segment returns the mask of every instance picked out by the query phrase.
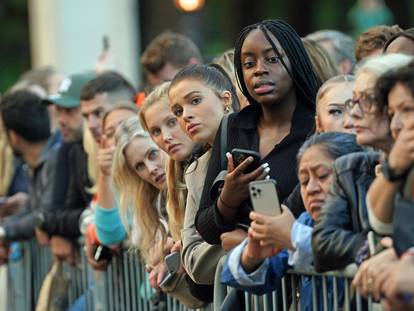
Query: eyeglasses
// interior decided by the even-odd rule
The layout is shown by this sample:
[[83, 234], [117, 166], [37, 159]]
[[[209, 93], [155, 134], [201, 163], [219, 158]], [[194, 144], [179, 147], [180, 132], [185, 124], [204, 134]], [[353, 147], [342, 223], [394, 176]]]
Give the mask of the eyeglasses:
[[351, 99], [347, 100], [344, 104], [345, 110], [348, 113], [350, 113], [352, 109], [353, 109], [355, 105], [358, 105], [360, 110], [364, 113], [373, 113], [377, 110], [376, 99], [374, 95], [372, 94], [362, 93], [359, 99]]

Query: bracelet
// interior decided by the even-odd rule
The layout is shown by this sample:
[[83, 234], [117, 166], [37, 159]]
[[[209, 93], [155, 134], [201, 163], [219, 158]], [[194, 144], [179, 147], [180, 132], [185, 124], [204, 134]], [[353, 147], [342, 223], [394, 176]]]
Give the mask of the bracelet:
[[239, 208], [237, 207], [235, 208], [230, 206], [223, 201], [221, 197], [221, 196], [220, 194], [219, 199], [223, 206], [231, 210], [236, 210]]

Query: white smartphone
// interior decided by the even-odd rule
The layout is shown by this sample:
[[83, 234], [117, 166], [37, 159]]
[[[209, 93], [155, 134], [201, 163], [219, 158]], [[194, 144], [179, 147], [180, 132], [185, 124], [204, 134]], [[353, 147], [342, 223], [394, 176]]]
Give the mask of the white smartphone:
[[181, 262], [180, 253], [178, 252], [173, 252], [164, 258], [167, 268], [168, 271], [164, 278], [159, 285], [162, 289], [163, 288], [168, 285], [168, 284], [179, 270]]
[[280, 215], [282, 211], [278, 197], [276, 187], [276, 181], [272, 179], [267, 180], [255, 181], [249, 183], [249, 187], [250, 197], [252, 204], [253, 210], [257, 212], [265, 215], [272, 216]]

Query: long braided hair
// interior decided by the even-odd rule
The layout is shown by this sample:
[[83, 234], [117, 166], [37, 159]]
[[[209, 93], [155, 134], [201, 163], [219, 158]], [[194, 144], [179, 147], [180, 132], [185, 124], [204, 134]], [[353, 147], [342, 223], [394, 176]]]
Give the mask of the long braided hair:
[[[248, 34], [255, 29], [260, 29], [275, 52], [280, 59], [282, 64], [294, 83], [296, 89], [298, 100], [313, 111], [315, 110], [315, 101], [317, 92], [320, 86], [319, 80], [313, 70], [312, 64], [308, 55], [299, 36], [293, 28], [287, 23], [281, 20], [266, 20], [261, 22], [245, 27], [240, 33], [235, 46], [234, 65], [235, 65], [237, 80], [240, 88], [250, 103], [257, 104], [249, 93], [244, 80], [242, 67], [241, 54], [242, 45]], [[291, 70], [288, 67], [272, 39], [270, 38], [269, 33], [276, 37], [287, 56], [291, 64]]]

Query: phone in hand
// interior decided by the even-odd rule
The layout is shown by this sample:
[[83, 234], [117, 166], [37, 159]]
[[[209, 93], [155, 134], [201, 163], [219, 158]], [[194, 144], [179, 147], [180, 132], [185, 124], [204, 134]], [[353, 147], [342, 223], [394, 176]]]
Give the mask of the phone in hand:
[[179, 270], [181, 262], [180, 253], [178, 252], [173, 252], [164, 258], [168, 273], [166, 275], [159, 285], [161, 288], [166, 286]]
[[112, 257], [112, 251], [109, 247], [102, 245], [98, 245], [94, 253], [94, 257], [93, 255], [94, 260], [98, 262], [98, 261], [105, 260], [110, 260]]
[[253, 161], [244, 171], [244, 173], [249, 173], [253, 171], [258, 168], [261, 164], [261, 157], [259, 153], [255, 151], [244, 149], [234, 148], [231, 152], [233, 160], [235, 167], [236, 167], [241, 164], [244, 160], [251, 156], [252, 158], [253, 156]]
[[276, 185], [276, 181], [272, 179], [265, 179], [267, 180], [254, 181], [249, 183], [249, 189], [250, 197], [252, 205], [254, 211], [265, 215], [272, 216], [281, 215], [282, 211], [277, 193]]
[[381, 239], [380, 238], [374, 231], [369, 231], [367, 235], [369, 250], [370, 256], [373, 256], [379, 253], [385, 249], [385, 248], [380, 242]]

